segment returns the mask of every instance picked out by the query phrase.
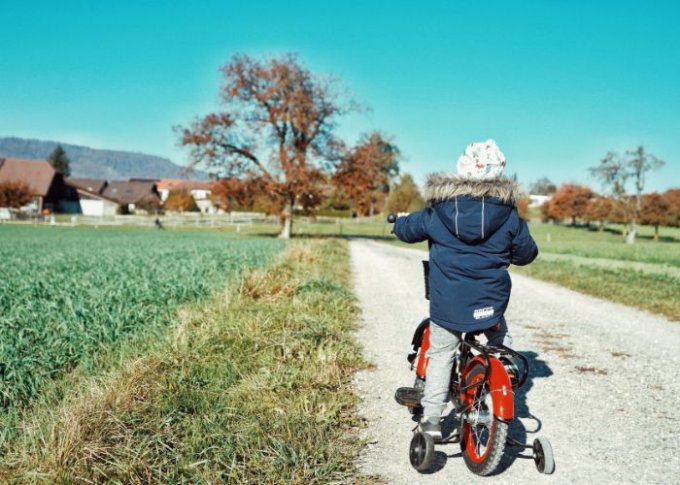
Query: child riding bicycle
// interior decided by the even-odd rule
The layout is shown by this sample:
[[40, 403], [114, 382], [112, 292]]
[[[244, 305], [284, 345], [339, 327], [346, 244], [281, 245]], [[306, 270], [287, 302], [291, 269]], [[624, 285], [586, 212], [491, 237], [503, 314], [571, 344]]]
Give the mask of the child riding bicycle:
[[447, 403], [454, 355], [462, 333], [483, 331], [491, 345], [511, 344], [504, 316], [510, 297], [511, 281], [507, 269], [510, 264], [523, 265], [531, 263], [537, 256], [538, 250], [525, 221], [519, 217], [516, 204], [519, 195], [517, 184], [502, 174], [507, 160], [493, 140], [469, 145], [457, 161], [457, 176], [434, 175], [427, 180], [426, 197], [431, 207], [397, 219], [393, 231], [399, 239], [408, 243], [429, 240], [430, 336], [429, 361], [422, 403], [424, 412], [419, 425], [420, 430], [438, 440], [442, 438], [440, 420]]

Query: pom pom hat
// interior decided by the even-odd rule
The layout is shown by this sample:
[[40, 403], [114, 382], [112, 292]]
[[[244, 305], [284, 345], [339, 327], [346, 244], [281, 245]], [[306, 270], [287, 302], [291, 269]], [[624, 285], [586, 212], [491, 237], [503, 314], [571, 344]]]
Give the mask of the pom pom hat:
[[505, 155], [502, 153], [493, 139], [490, 139], [484, 142], [473, 143], [467, 146], [464, 153], [460, 156], [457, 162], [457, 176], [460, 178], [476, 180], [482, 180], [498, 178], [502, 176], [506, 163]]

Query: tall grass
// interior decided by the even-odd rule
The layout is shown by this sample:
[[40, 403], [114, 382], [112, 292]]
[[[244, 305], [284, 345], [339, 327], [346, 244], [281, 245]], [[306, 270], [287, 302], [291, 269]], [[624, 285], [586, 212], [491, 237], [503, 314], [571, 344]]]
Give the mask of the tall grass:
[[185, 308], [182, 322], [169, 337], [158, 341], [153, 348], [105, 376], [87, 380], [67, 394], [58, 408], [38, 407], [25, 421], [25, 431], [9, 446], [0, 466], [0, 481], [28, 481], [38, 477], [46, 482], [97, 482], [286, 483], [321, 483], [350, 481], [356, 473], [354, 462], [361, 445], [354, 431], [360, 424], [355, 412], [356, 398], [350, 387], [352, 373], [364, 365], [358, 344], [353, 337], [357, 308], [349, 288], [347, 245], [341, 241], [305, 241], [293, 243], [271, 267], [250, 271], [226, 291], [213, 297], [209, 304]]
[[39, 396], [48, 383], [77, 367], [93, 370], [101, 353], [137, 335], [157, 333], [173, 322], [175, 309], [181, 304], [205, 297], [229, 277], [237, 275], [242, 268], [267, 263], [281, 244], [273, 240], [228, 240], [214, 233], [172, 233], [147, 230], [98, 230], [90, 228], [41, 228], [0, 226], [0, 367], [0, 407], [7, 409], [26, 405]]

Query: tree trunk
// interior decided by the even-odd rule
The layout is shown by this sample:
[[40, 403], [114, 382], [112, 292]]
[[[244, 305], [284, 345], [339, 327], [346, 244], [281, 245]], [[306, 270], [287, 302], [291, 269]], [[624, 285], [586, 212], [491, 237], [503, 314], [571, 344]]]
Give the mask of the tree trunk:
[[282, 230], [277, 237], [280, 239], [290, 239], [292, 235], [293, 213], [293, 203], [289, 201], [286, 205], [284, 209]]
[[658, 241], [659, 239], [659, 226], [657, 223], [655, 226], [654, 241]]
[[571, 226], [575, 226], [576, 224], [576, 216], [572, 216]]
[[603, 232], [604, 230], [604, 220], [601, 220], [599, 224], [598, 229], [599, 232]]
[[636, 221], [634, 219], [631, 223], [630, 230], [626, 236], [626, 243], [629, 244], [634, 244], [635, 242], [636, 233], [637, 229]]

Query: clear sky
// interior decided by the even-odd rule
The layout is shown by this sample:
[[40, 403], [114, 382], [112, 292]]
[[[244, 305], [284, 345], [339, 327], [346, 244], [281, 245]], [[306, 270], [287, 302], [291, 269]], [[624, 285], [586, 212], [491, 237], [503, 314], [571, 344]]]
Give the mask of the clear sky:
[[668, 164], [650, 179], [649, 187], [660, 191], [680, 183], [680, 1], [489, 1], [408, 2], [400, 1], [194, 1], [190, 2], [110, 1], [30, 1], [0, 0], [0, 136], [22, 136], [162, 155], [182, 164], [187, 161], [171, 128], [217, 107], [218, 68], [237, 52], [259, 56], [296, 51], [313, 71], [338, 74], [370, 112], [344, 119], [340, 131], [351, 143], [364, 131], [378, 129], [392, 135], [407, 159], [402, 167], [421, 180], [431, 171], [453, 170], [456, 159], [467, 143], [494, 137], [509, 160], [508, 171], [527, 183], [545, 175], [558, 182], [592, 183], [586, 170], [609, 150], [623, 151], [641, 143]]

